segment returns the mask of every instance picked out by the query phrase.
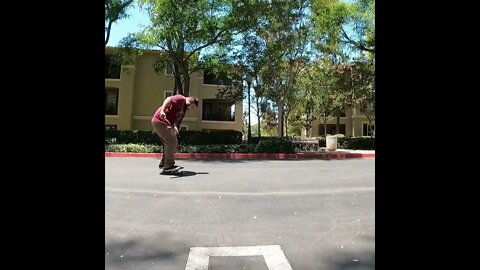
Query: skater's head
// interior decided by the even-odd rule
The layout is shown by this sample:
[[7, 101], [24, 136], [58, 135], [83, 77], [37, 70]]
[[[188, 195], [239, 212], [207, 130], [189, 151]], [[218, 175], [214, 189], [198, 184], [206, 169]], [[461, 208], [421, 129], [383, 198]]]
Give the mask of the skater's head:
[[196, 108], [198, 105], [198, 98], [197, 98], [193, 96], [190, 96], [186, 98], [186, 102], [187, 108], [188, 110], [192, 110]]

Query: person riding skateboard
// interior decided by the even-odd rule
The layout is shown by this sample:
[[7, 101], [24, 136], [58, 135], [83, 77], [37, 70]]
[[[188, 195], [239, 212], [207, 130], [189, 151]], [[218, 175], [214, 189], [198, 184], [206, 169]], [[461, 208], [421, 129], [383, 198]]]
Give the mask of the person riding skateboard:
[[174, 155], [177, 149], [178, 140], [177, 136], [179, 132], [180, 125], [187, 110], [194, 110], [198, 105], [198, 98], [193, 96], [185, 97], [182, 95], [177, 94], [166, 98], [162, 105], [157, 109], [152, 118], [151, 122], [155, 131], [158, 135], [163, 145], [163, 154], [159, 164], [159, 168], [163, 168], [163, 172], [169, 172], [174, 171], [177, 166], [175, 166]]

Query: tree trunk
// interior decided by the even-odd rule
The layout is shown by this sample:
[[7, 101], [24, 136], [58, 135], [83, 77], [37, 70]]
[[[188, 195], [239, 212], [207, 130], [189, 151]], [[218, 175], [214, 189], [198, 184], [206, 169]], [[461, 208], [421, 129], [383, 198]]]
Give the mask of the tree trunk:
[[184, 96], [188, 97], [189, 95], [190, 97], [190, 75], [188, 71], [189, 69], [189, 64], [188, 60], [189, 59], [185, 60], [185, 53], [186, 52], [182, 51], [182, 61], [184, 64], [185, 68], [183, 69], [182, 70], [184, 82], [183, 87]]
[[174, 91], [173, 95], [179, 94], [181, 95], [185, 94], [183, 92], [181, 80], [181, 76], [179, 76], [175, 75], [174, 80], [175, 78], [174, 83]]
[[191, 94], [189, 92], [190, 80], [190, 75], [188, 74], [184, 74], [184, 78], [183, 91], [183, 95], [187, 97]]
[[260, 139], [261, 135], [261, 122], [260, 122], [261, 120], [260, 116], [257, 116], [258, 122], [258, 136]]
[[277, 101], [278, 107], [278, 136], [279, 138], [283, 138], [284, 136], [284, 102], [282, 98], [281, 98]]
[[368, 119], [369, 123], [368, 126], [368, 130], [370, 130], [370, 137], [373, 138], [373, 133], [371, 129], [372, 125], [371, 121], [372, 122], [371, 117], [370, 116]]
[[110, 20], [107, 27], [107, 35], [105, 41], [105, 46], [106, 46], [109, 40], [110, 36], [111, 28], [113, 22], [114, 21]]
[[327, 134], [327, 125], [326, 121], [327, 123], [327, 117], [325, 112], [323, 117], [324, 127], [324, 135], [326, 140]]
[[337, 116], [336, 127], [336, 134], [339, 134], [340, 120], [340, 116]]
[[285, 136], [288, 137], [288, 114], [284, 114], [285, 131]]

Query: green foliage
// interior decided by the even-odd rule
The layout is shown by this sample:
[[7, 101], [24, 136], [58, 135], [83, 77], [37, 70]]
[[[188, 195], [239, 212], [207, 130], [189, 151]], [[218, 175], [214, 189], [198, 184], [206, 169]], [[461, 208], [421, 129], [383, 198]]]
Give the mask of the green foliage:
[[217, 144], [215, 145], [181, 145], [179, 149], [179, 152], [186, 153], [237, 153], [239, 146], [234, 144], [230, 145]]
[[227, 144], [242, 143], [242, 133], [238, 131], [228, 130], [207, 130], [205, 131], [181, 131], [179, 135], [179, 143], [187, 145], [198, 145], [221, 144]]
[[[313, 0], [312, 3], [314, 14], [315, 27], [317, 38], [316, 46], [325, 53], [339, 53], [342, 49], [342, 45], [347, 45], [352, 49], [371, 53], [375, 54], [375, 0], [357, 0], [348, 2], [341, 0]], [[352, 33], [347, 31], [348, 28], [352, 29]]]
[[295, 153], [295, 147], [293, 143], [289, 139], [285, 138], [277, 138], [275, 139], [265, 140], [261, 140], [258, 144], [256, 151], [258, 153]]
[[303, 87], [302, 91], [300, 92], [303, 98], [299, 110], [297, 117], [305, 129], [310, 130], [312, 121], [319, 118], [324, 124], [332, 117], [337, 115], [341, 110], [343, 105], [340, 101], [338, 93], [336, 90], [336, 79], [331, 70], [332, 64], [330, 60], [326, 58], [324, 58], [309, 66], [307, 70], [300, 79]]
[[339, 0], [312, 0], [312, 7], [314, 12], [315, 30], [316, 40], [315, 44], [319, 50], [326, 54], [337, 53], [341, 53], [342, 37], [342, 31], [346, 23], [350, 12], [349, 8], [349, 4]]
[[123, 41], [124, 48], [160, 49], [166, 53], [156, 61], [154, 69], [159, 72], [168, 63], [172, 68], [175, 80], [174, 92], [189, 96], [190, 74], [206, 67], [199, 56], [211, 47], [218, 45], [225, 46], [233, 41], [233, 37], [255, 25], [255, 19], [254, 12], [257, 1], [233, 0], [221, 0], [217, 1], [203, 0], [196, 1], [184, 0], [171, 1], [157, 0], [139, 0], [140, 7], [145, 10], [150, 18], [151, 25], [130, 36], [129, 40]]
[[343, 149], [362, 150], [375, 150], [375, 138], [357, 137], [359, 138], [350, 138], [338, 139], [339, 148]]
[[[240, 131], [226, 130], [216, 130], [212, 131], [181, 131], [178, 138], [179, 144], [201, 145], [212, 144], [226, 144], [241, 143], [242, 139], [242, 135]], [[112, 144], [114, 143], [119, 144], [160, 144], [160, 140], [157, 134], [151, 131], [127, 130], [123, 131], [119, 130], [105, 130], [105, 144]]]
[[115, 144], [105, 145], [105, 152], [114, 152], [135, 153], [159, 153], [163, 151], [163, 146], [155, 145], [149, 144], [151, 145], [141, 144], [135, 144], [129, 143], [131, 144]]
[[[359, 137], [352, 138], [350, 137], [342, 137], [336, 136], [338, 137], [337, 142], [338, 149], [364, 150], [375, 150], [375, 138]], [[320, 147], [325, 147], [326, 145], [326, 140], [324, 137], [320, 137], [322, 138], [319, 138], [319, 143]]]
[[[261, 142], [250, 144], [221, 144], [199, 145], [188, 145], [182, 144], [178, 146], [178, 152], [181, 153], [284, 153], [307, 152], [311, 152], [318, 151], [318, 147], [325, 147], [325, 139], [322, 138], [318, 139], [318, 144], [294, 142], [285, 138], [275, 138], [266, 138], [259, 141]], [[105, 152], [141, 153], [163, 153], [163, 146], [156, 144], [140, 144], [128, 143], [118, 144], [114, 143], [105, 145]], [[375, 138], [344, 138], [340, 137], [338, 140], [338, 149], [367, 150], [375, 150]]]
[[105, 138], [106, 142], [120, 144], [159, 144], [159, 138], [157, 134], [151, 131], [127, 130], [105, 130]]
[[352, 63], [333, 66], [331, 69], [337, 79], [336, 84], [337, 88], [342, 90], [344, 94], [344, 102], [350, 106], [354, 106], [360, 109], [361, 112], [366, 115], [369, 120], [373, 120], [375, 115], [375, 66], [372, 61], [364, 60], [362, 61], [356, 61]]

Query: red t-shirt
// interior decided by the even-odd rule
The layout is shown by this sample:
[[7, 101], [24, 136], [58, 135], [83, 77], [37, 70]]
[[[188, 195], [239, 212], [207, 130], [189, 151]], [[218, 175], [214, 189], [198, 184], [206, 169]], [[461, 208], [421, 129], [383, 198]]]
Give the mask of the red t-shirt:
[[164, 124], [169, 126], [173, 126], [177, 120], [181, 119], [186, 111], [186, 99], [184, 96], [180, 95], [175, 95], [171, 97], [171, 103], [169, 104], [169, 108], [165, 108], [164, 111], [166, 115], [166, 120], [167, 118], [168, 122], [165, 121], [165, 119], [160, 118], [160, 113], [163, 108], [163, 104], [160, 108], [159, 107], [152, 118], [151, 122], [155, 124]]

